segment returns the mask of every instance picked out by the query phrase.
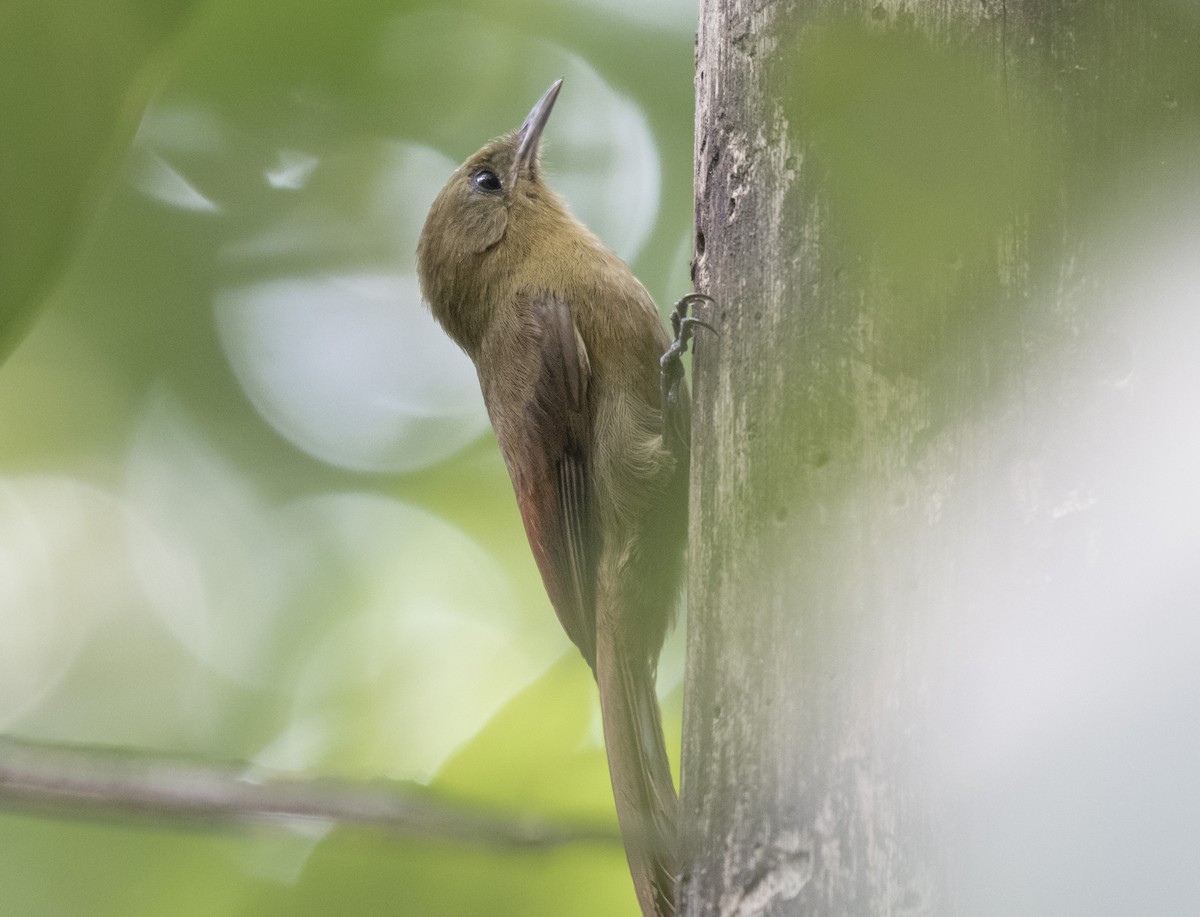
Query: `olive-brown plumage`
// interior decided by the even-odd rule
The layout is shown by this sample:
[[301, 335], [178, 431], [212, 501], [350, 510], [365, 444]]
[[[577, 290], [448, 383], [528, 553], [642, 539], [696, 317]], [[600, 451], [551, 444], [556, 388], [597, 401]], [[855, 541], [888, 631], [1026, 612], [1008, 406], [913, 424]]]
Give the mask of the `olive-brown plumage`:
[[686, 523], [687, 397], [681, 382], [670, 381], [671, 422], [664, 425], [664, 397], [659, 360], [672, 341], [648, 293], [624, 263], [579, 222], [543, 180], [537, 155], [541, 136], [561, 84], [559, 80], [536, 105], [520, 129], [483, 147], [456, 170], [431, 207], [417, 247], [421, 287], [436, 319], [474, 361], [490, 418], [513, 484], [528, 539], [559, 621], [597, 677], [614, 798], [639, 903], [648, 917], [674, 914], [676, 798], [668, 765], [654, 685], [656, 664], [677, 600]]

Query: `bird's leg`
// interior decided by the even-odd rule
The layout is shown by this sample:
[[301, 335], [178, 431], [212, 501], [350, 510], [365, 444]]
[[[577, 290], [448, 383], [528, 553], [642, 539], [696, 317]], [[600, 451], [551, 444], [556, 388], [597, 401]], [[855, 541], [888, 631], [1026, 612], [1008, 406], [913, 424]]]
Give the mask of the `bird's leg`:
[[661, 384], [661, 406], [664, 432], [686, 449], [690, 448], [689, 417], [681, 415], [679, 391], [684, 379], [682, 356], [687, 350], [696, 325], [717, 333], [711, 325], [689, 314], [692, 307], [701, 302], [715, 302], [712, 298], [704, 294], [692, 293], [681, 298], [675, 305], [670, 319], [675, 338], [660, 360]]

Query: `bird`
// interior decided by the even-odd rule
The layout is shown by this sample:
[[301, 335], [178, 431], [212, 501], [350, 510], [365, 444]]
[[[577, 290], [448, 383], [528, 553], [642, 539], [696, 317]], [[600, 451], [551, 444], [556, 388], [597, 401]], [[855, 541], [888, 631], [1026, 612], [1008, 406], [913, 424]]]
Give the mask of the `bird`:
[[673, 785], [655, 686], [657, 662], [678, 605], [687, 527], [687, 489], [690, 454], [690, 401], [681, 361], [696, 326], [711, 327], [690, 312], [709, 298], [696, 292], [681, 299], [671, 314], [672, 336], [648, 291], [625, 263], [580, 221], [547, 183], [540, 160], [541, 138], [562, 86], [561, 78], [537, 102], [519, 128], [485, 144], [454, 171], [429, 210], [417, 246], [418, 275], [423, 296], [437, 322], [473, 361], [495, 437], [509, 473], [526, 534], [549, 599], [563, 628], [588, 664], [598, 685], [604, 737], [615, 806], [637, 899], [645, 917], [673, 916], [678, 865], [677, 796]]

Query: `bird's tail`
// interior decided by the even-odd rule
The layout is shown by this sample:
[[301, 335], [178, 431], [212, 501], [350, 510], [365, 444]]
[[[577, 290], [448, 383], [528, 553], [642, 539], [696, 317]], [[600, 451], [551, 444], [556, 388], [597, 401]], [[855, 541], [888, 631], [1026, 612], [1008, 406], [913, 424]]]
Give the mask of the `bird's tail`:
[[639, 904], [645, 917], [672, 917], [675, 913], [675, 885], [677, 869], [677, 846], [676, 827], [678, 803], [670, 771], [656, 692], [653, 666], [648, 659], [630, 658], [602, 638], [598, 643], [596, 674], [600, 692], [605, 742], [618, 819]]

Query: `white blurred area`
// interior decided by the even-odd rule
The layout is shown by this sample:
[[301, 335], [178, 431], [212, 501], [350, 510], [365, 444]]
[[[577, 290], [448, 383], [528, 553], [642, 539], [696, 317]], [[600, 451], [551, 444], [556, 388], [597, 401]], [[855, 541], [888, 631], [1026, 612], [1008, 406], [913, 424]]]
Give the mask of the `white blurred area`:
[[[455, 163], [430, 149], [407, 143], [357, 140], [318, 160], [290, 156], [291, 167], [267, 174], [269, 184], [299, 192], [252, 236], [226, 244], [224, 256], [234, 269], [250, 269], [259, 279], [217, 291], [214, 309], [217, 329], [231, 367], [256, 410], [286, 439], [316, 458], [353, 471], [406, 472], [430, 466], [454, 454], [489, 429], [472, 365], [438, 327], [422, 303], [415, 273], [415, 250], [424, 214]], [[347, 195], [362, 202], [363, 207], [346, 210]]]
[[[1131, 214], [1085, 263], [1062, 264], [1062, 299], [1053, 307], [1078, 316], [1078, 332], [1032, 359], [1024, 390], [992, 406], [994, 427], [956, 430], [946, 444], [984, 462], [948, 477], [937, 507], [942, 541], [923, 535], [911, 549], [921, 605], [910, 614], [929, 628], [912, 636], [908, 689], [916, 693], [939, 684], [950, 702], [918, 755], [941, 817], [955, 830], [951, 860], [964, 913], [976, 915], [1153, 914], [1159, 917], [1200, 913], [1200, 780], [1200, 346], [1200, 208], [1191, 192], [1175, 214]], [[963, 536], [946, 544], [947, 531]]]
[[217, 326], [231, 365], [249, 399], [268, 422], [289, 441], [316, 458], [357, 472], [406, 472], [428, 467], [454, 454], [486, 432], [489, 426], [473, 368], [422, 306], [414, 275], [322, 275], [311, 277], [288, 277], [220, 293], [215, 307]]

